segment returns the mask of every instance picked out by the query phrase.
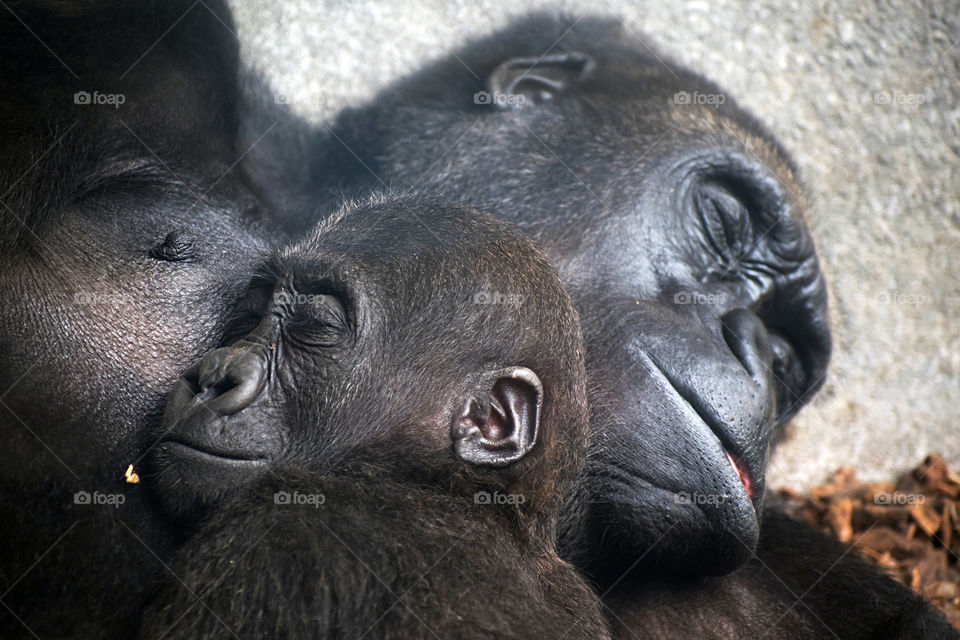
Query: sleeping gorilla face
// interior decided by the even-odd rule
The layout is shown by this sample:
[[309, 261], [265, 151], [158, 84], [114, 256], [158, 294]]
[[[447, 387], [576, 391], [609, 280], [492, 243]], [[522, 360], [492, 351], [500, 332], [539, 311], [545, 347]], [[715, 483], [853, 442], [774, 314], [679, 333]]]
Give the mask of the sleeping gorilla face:
[[[344, 209], [295, 246], [284, 250], [254, 278], [248, 296], [248, 333], [228, 347], [212, 351], [189, 370], [168, 400], [159, 447], [153, 453], [156, 494], [173, 515], [190, 516], [220, 501], [229, 490], [250, 483], [269, 469], [283, 466], [321, 471], [335, 466], [354, 448], [376, 440], [402, 457], [404, 451], [424, 452], [430, 459], [478, 468], [510, 470], [512, 491], [525, 494], [532, 509], [558, 503], [558, 483], [575, 473], [586, 433], [579, 326], [565, 289], [530, 240], [467, 207], [445, 205], [432, 200], [398, 197]], [[511, 304], [490, 305], [483, 296], [492, 291], [510, 295]], [[548, 432], [537, 430], [540, 423], [553, 425]], [[533, 370], [550, 372], [542, 381]], [[543, 461], [535, 473], [525, 473]]]
[[[225, 331], [226, 317], [246, 287], [248, 274], [269, 250], [261, 207], [232, 168], [244, 150], [235, 148], [237, 52], [228, 16], [186, 3], [94, 3], [68, 9], [61, 3], [8, 3], [0, 13], [0, 73], [5, 81], [0, 103], [3, 139], [0, 149], [0, 444], [3, 460], [0, 476], [0, 536], [7, 550], [0, 561], [0, 590], [9, 609], [0, 609], [0, 637], [25, 634], [21, 622], [41, 635], [57, 635], [60, 623], [77, 636], [123, 635], [124, 612], [138, 605], [133, 585], [112, 586], [127, 570], [163, 570], [152, 552], [162, 554], [170, 534], [136, 486], [123, 484], [124, 469], [140, 460], [150, 443], [147, 428], [159, 421], [165, 395], [180, 373], [202, 353], [217, 345]], [[123, 497], [123, 506], [115, 509], [74, 503], [75, 491]], [[83, 625], [118, 625], [110, 632]], [[96, 578], [98, 589], [76, 589]]]
[[315, 167], [314, 181], [358, 192], [380, 184], [413, 185], [482, 205], [527, 230], [549, 254], [578, 306], [587, 346], [591, 391], [593, 448], [581, 492], [572, 497], [564, 532], [567, 557], [598, 572], [638, 560], [638, 568], [721, 573], [745, 561], [756, 544], [770, 433], [789, 419], [822, 384], [830, 349], [825, 287], [804, 217], [804, 205], [790, 160], [768, 133], [714, 85], [670, 62], [669, 67], [614, 22], [534, 16], [466, 48], [384, 91], [370, 106], [343, 114]]
[[[575, 310], [557, 275], [529, 239], [470, 207], [403, 195], [346, 207], [299, 244], [280, 253], [254, 282], [250, 294], [250, 332], [230, 346], [213, 351], [192, 368], [168, 401], [163, 444], [156, 451], [156, 490], [173, 512], [185, 516], [218, 502], [171, 564], [171, 575], [144, 617], [140, 638], [276, 637], [281, 638], [562, 638], [596, 640], [609, 637], [598, 597], [573, 567], [557, 556], [555, 532], [563, 486], [581, 469], [588, 427], [582, 340]], [[324, 497], [313, 509], [277, 499], [280, 492]], [[497, 493], [514, 499], [481, 501], [478, 492]], [[495, 304], [484, 295], [497, 291], [510, 300]]]

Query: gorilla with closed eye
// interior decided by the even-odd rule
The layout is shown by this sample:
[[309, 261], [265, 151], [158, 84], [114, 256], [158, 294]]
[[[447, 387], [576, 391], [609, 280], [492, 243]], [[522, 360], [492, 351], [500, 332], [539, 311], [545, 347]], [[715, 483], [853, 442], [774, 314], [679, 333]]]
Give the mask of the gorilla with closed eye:
[[[286, 170], [253, 154], [249, 159], [264, 198], [298, 209], [329, 195], [375, 190], [384, 184], [412, 185], [485, 206], [534, 236], [558, 268], [580, 312], [587, 352], [592, 442], [584, 477], [574, 485], [559, 524], [561, 551], [602, 582], [600, 589], [616, 638], [960, 638], [925, 601], [825, 536], [772, 509], [759, 529], [768, 440], [822, 385], [831, 348], [825, 286], [804, 217], [804, 202], [791, 160], [765, 129], [710, 82], [657, 56], [612, 21], [531, 16], [389, 87], [369, 106], [342, 114], [330, 135], [305, 136], [297, 123], [281, 129], [284, 155], [268, 152], [270, 158], [293, 161]], [[410, 211], [429, 228], [430, 218]]]
[[[309, 637], [608, 638], [598, 598], [554, 548], [561, 496], [578, 483], [588, 426], [584, 367], [576, 313], [557, 277], [529, 240], [465, 207], [422, 198], [386, 197], [339, 212], [312, 235], [270, 262], [250, 287], [245, 336], [199, 360], [170, 396], [151, 472], [152, 487], [173, 517], [189, 521], [213, 511], [183, 547], [140, 632], [143, 638]], [[615, 638], [819, 639], [824, 638], [960, 638], [922, 598], [885, 576], [838, 543], [772, 510], [765, 519], [756, 556], [734, 573], [701, 581], [659, 576], [602, 590]]]
[[[346, 208], [270, 263], [252, 285], [250, 310], [256, 327], [232, 345], [211, 352], [188, 371], [168, 401], [160, 443], [152, 455], [157, 496], [178, 517], [222, 504], [181, 551], [169, 580], [144, 622], [143, 637], [426, 638], [603, 638], [609, 636], [597, 597], [572, 566], [559, 559], [554, 545], [561, 494], [582, 468], [588, 425], [582, 341], [576, 312], [557, 275], [529, 239], [472, 209], [421, 198], [393, 197]], [[511, 304], [491, 304], [484, 293], [509, 293]], [[291, 504], [295, 495], [316, 497], [313, 507]], [[237, 498], [237, 489], [248, 483], [255, 488]], [[410, 212], [431, 219], [426, 228]]]
[[218, 2], [10, 2], [0, 7], [0, 320], [0, 597], [0, 637], [130, 637], [146, 600], [147, 576], [166, 570], [161, 562], [180, 534], [146, 498], [140, 486], [124, 483], [124, 469], [139, 461], [151, 443], [147, 436], [161, 418], [166, 394], [188, 365], [222, 341], [232, 307], [247, 288], [250, 273], [282, 238], [240, 173], [238, 52], [228, 11]]
[[[150, 447], [168, 389], [187, 366], [203, 353], [223, 343], [234, 299], [246, 288], [249, 274], [289, 220], [273, 218], [267, 234], [260, 198], [291, 204], [275, 211], [309, 212], [330, 193], [362, 186], [352, 156], [318, 155], [311, 139], [304, 158], [282, 133], [299, 136], [299, 127], [278, 128], [251, 148], [274, 123], [259, 105], [241, 114], [232, 21], [220, 2], [110, 2], [77, 4], [8, 1], [0, 13], [0, 122], [0, 448], [5, 452], [0, 484], [0, 637], [129, 637], [179, 532], [137, 486], [122, 484], [122, 470]], [[601, 207], [599, 197], [564, 199], [576, 180], [522, 125], [563, 107], [586, 117], [572, 122], [578, 135], [626, 132], [610, 139], [657, 142], [647, 125], [667, 133], [654, 149], [695, 152], [697, 137], [721, 148], [744, 129], [755, 132], [733, 145], [747, 157], [767, 159], [752, 171], [730, 173], [775, 194], [792, 185], [789, 166], [763, 132], [727, 103], [717, 110], [670, 105], [670, 79], [650, 74], [648, 101], [635, 90], [629, 99], [650, 109], [627, 110], [620, 122], [569, 100], [580, 83], [557, 83], [544, 72], [535, 83], [538, 110], [522, 113], [473, 102], [473, 94], [487, 86], [448, 68], [425, 110], [409, 95], [405, 113], [443, 124], [455, 113], [485, 124], [481, 160], [488, 169], [532, 151], [504, 186], [473, 170], [461, 153], [439, 158], [433, 191], [458, 190], [454, 178], [494, 201], [508, 193], [505, 210], [544, 242], [569, 282], [582, 267], [577, 303], [591, 323], [594, 453], [588, 483], [574, 495], [562, 521], [567, 554], [597, 569], [616, 547], [595, 558], [589, 554], [606, 517], [611, 525], [603, 543], [645, 544], [666, 516], [689, 527], [696, 550], [721, 511], [697, 512], [650, 499], [654, 486], [718, 475], [727, 483], [712, 434], [696, 427], [695, 404], [668, 393], [667, 379], [653, 378], [638, 392], [629, 369], [621, 385], [615, 375], [659, 339], [660, 366], [678, 390], [697, 391], [694, 383], [727, 360], [708, 361], [686, 381], [669, 349], [696, 362], [700, 347], [681, 341], [697, 323], [716, 329], [716, 297], [679, 298], [696, 304], [669, 304], [685, 282], [699, 282], [702, 257], [684, 230], [694, 224], [681, 208], [660, 207], [669, 188], [653, 179], [663, 159], [657, 151], [627, 159], [595, 144], [583, 147], [599, 168], [580, 178], [601, 179], [608, 162], [631, 175], [617, 200], [618, 184], [596, 193], [608, 204], [628, 203], [623, 209]], [[771, 312], [798, 305], [775, 334], [789, 338], [805, 373], [826, 357], [826, 332], [816, 340], [823, 311], [814, 261], [806, 269], [767, 274], [778, 286], [757, 291], [760, 315], [772, 330]], [[744, 588], [763, 594], [770, 585], [736, 572], [714, 600], [673, 591], [670, 610], [680, 616], [735, 608]], [[355, 147], [363, 137], [367, 162], [398, 141], [414, 151], [444, 132], [432, 131], [379, 140], [350, 134]], [[783, 211], [783, 224], [803, 241], [766, 245], [788, 256], [809, 249], [809, 240], [791, 211]], [[482, 58], [529, 57], [518, 27], [508, 47], [494, 41]], [[126, 498], [118, 510], [75, 503], [77, 490]], [[795, 571], [830, 569], [833, 563], [805, 560], [824, 545], [799, 539], [795, 552], [806, 561]], [[656, 310], [674, 323], [678, 337], [640, 330]], [[681, 538], [667, 537], [679, 563], [708, 564], [706, 554], [683, 553]], [[761, 544], [764, 562], [778, 568], [790, 529], [779, 527], [775, 557]], [[849, 571], [846, 594], [862, 594], [872, 575]], [[702, 443], [712, 462], [689, 472], [694, 449]], [[722, 155], [690, 166], [694, 173], [726, 166]], [[779, 379], [790, 382], [791, 357], [775, 356]], [[564, 165], [585, 168], [573, 148], [562, 151]], [[330, 173], [297, 184], [290, 180], [324, 166]], [[723, 355], [724, 343], [705, 330], [703, 343]], [[613, 100], [621, 89], [617, 79], [597, 95]], [[805, 272], [811, 279], [806, 287], [785, 287]], [[718, 383], [714, 397], [741, 397]], [[528, 24], [529, 43], [538, 43], [540, 27]], [[677, 69], [689, 88], [705, 84]], [[557, 251], [580, 242], [589, 253]], [[425, 161], [411, 152], [410, 174]], [[615, 279], [632, 264], [636, 279]], [[610, 330], [609, 352], [600, 349], [604, 330]], [[706, 278], [709, 294], [726, 280]], [[571, 130], [552, 124], [551, 140]], [[667, 552], [648, 556], [661, 564], [672, 559]], [[514, 123], [497, 137], [496, 120]], [[643, 602], [639, 594], [621, 589], [630, 602]], [[256, 190], [251, 190], [246, 170], [256, 171]], [[670, 426], [680, 428], [676, 444], [667, 437]], [[617, 218], [610, 211], [635, 212], [634, 218]], [[826, 590], [826, 601], [835, 602], [838, 590]], [[584, 64], [583, 81], [598, 67]], [[877, 605], [895, 610], [896, 598]], [[609, 567], [623, 565], [614, 552]], [[807, 395], [818, 386], [812, 374]]]
[[278, 136], [298, 172], [259, 161], [258, 152], [280, 157], [267, 145], [248, 157], [265, 198], [294, 208], [340, 193], [360, 193], [386, 185], [412, 186], [482, 205], [527, 232], [547, 252], [572, 295], [582, 320], [590, 381], [592, 445], [584, 478], [571, 496], [561, 528], [563, 554], [602, 581], [616, 582], [633, 563], [638, 574], [723, 574], [745, 562], [757, 545], [769, 439], [822, 385], [831, 347], [826, 290], [804, 215], [804, 203], [791, 161], [773, 138], [715, 85], [673, 63], [665, 63], [616, 22], [599, 19], [571, 20], [536, 14], [469, 46], [384, 90], [369, 106], [342, 113], [328, 138], [323, 131], [298, 148], [290, 136]]

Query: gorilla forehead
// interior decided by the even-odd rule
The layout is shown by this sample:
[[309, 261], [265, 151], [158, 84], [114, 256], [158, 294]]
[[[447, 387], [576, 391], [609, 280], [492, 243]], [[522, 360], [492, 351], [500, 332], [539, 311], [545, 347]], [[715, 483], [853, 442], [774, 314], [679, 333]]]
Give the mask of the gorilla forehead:
[[[373, 293], [384, 304], [392, 304], [412, 312], [428, 305], [441, 314], [452, 312], [455, 306], [438, 305], [439, 299], [460, 306], [474, 302], [475, 294], [499, 294], [521, 303], [525, 295], [535, 295], [547, 304], [557, 304], [566, 294], [551, 265], [531, 240], [513, 230], [511, 226], [469, 205], [453, 203], [410, 193], [375, 196], [360, 204], [350, 204], [322, 223], [306, 239], [283, 251], [268, 270], [282, 270], [292, 273], [295, 279], [325, 282], [336, 288], [339, 282]], [[508, 305], [515, 314], [537, 313], [539, 306]]]

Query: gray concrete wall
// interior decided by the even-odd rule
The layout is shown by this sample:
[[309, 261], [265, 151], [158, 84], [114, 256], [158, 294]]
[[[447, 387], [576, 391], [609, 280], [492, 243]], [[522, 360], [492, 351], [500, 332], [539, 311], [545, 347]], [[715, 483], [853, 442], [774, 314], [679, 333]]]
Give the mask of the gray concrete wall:
[[930, 450], [942, 451], [953, 464], [960, 464], [960, 178], [960, 2], [953, 0], [824, 3], [816, 0], [702, 1], [585, 1], [547, 2], [426, 0], [422, 2], [234, 0], [246, 60], [267, 72], [272, 83], [312, 119], [330, 118], [341, 107], [368, 99], [377, 89], [429, 59], [445, 55], [469, 37], [489, 33], [514, 15], [537, 7], [560, 8], [572, 14], [599, 13], [621, 16], [629, 28], [649, 36], [650, 43], [718, 82], [764, 121], [795, 155], [812, 195], [811, 221], [832, 286], [837, 345], [831, 376], [819, 398], [794, 421], [791, 438], [774, 454], [771, 484], [803, 486], [818, 482], [839, 465], [854, 464], [866, 478], [884, 478], [911, 466]]

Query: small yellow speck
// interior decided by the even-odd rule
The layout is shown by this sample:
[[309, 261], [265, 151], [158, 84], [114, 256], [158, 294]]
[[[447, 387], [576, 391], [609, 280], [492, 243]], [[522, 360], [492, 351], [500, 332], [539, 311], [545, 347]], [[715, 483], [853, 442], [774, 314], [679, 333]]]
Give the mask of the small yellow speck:
[[134, 472], [134, 468], [133, 464], [130, 464], [127, 469], [125, 473], [125, 482], [132, 484], [136, 484], [140, 482], [139, 476]]

